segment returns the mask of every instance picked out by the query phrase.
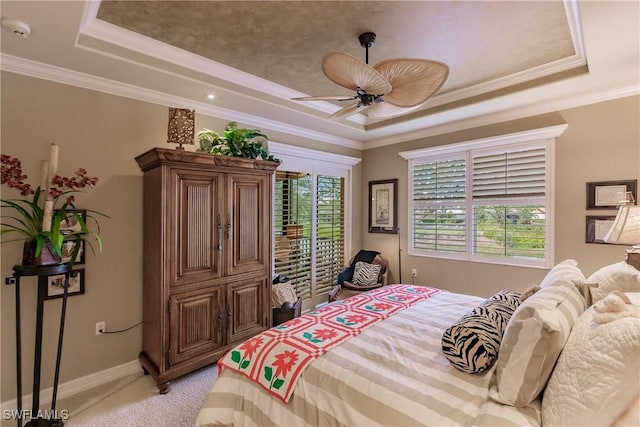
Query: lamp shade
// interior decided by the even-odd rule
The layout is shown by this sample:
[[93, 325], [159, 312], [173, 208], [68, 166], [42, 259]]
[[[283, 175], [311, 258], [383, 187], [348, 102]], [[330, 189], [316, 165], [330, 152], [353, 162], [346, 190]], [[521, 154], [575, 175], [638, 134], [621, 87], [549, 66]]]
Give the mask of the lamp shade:
[[626, 205], [621, 206], [615, 219], [612, 227], [603, 239], [606, 243], [635, 245], [640, 243], [640, 206], [636, 205]]

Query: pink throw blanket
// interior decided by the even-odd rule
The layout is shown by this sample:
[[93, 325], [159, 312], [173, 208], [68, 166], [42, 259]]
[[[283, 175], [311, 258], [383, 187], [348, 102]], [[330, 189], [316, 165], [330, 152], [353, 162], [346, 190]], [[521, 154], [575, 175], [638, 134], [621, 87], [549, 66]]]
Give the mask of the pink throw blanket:
[[218, 362], [219, 370], [227, 368], [244, 375], [261, 386], [270, 393], [285, 402], [289, 401], [298, 379], [306, 366], [332, 348], [349, 338], [357, 335], [367, 328], [397, 312], [443, 291], [435, 288], [407, 285], [390, 285], [324, 306], [310, 313], [286, 322], [245, 341], [231, 350]]

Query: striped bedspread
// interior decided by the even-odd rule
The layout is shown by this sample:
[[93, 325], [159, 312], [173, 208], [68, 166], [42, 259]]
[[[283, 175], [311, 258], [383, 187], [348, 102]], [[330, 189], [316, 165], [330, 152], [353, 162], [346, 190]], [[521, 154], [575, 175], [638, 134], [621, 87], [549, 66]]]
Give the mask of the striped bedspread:
[[195, 426], [487, 426], [540, 426], [540, 405], [538, 401], [528, 407], [517, 408], [492, 402], [488, 397], [490, 383], [494, 375], [494, 367], [479, 375], [465, 374], [452, 367], [442, 354], [441, 338], [445, 329], [481, 302], [482, 298], [452, 293], [443, 292], [399, 312], [335, 347], [309, 365], [300, 378], [289, 402], [285, 403], [265, 392], [261, 386], [230, 370], [226, 370], [219, 376], [203, 403]]

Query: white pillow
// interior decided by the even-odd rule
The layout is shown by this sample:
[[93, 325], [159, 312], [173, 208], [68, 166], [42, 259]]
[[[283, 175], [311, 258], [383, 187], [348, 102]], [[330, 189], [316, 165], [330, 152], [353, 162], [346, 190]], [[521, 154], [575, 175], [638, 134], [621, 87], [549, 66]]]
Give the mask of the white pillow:
[[571, 282], [573, 281], [582, 282], [586, 280], [584, 275], [578, 266], [578, 262], [573, 259], [567, 259], [555, 265], [547, 274], [541, 282], [539, 287], [544, 288], [560, 280]]
[[600, 268], [585, 280], [590, 284], [597, 284], [597, 287], [591, 288], [592, 303], [594, 304], [610, 293], [611, 291], [618, 290], [622, 292], [640, 292], [640, 272], [630, 265], [623, 261]]
[[542, 404], [542, 425], [547, 426], [611, 426], [634, 401], [640, 392], [640, 363], [638, 357], [640, 353], [640, 319], [631, 317], [621, 318], [608, 323], [600, 324], [594, 322], [595, 309], [591, 306], [577, 321], [552, 373], [544, 393]]
[[496, 380], [490, 391], [490, 397], [495, 401], [517, 407], [525, 407], [535, 400], [544, 388], [561, 351], [569, 336], [575, 320], [582, 314], [586, 307], [586, 302], [576, 286], [570, 282], [559, 280], [540, 290], [520, 304], [509, 320], [499, 351], [496, 366]]
[[625, 292], [625, 294], [630, 300], [632, 304], [636, 305], [640, 305], [640, 292]]

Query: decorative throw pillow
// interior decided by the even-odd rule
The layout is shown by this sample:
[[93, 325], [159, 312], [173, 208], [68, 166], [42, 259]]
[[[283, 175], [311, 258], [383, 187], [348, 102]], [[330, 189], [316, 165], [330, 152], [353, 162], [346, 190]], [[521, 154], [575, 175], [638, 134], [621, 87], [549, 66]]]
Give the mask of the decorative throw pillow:
[[640, 319], [628, 317], [603, 324], [594, 323], [596, 312], [593, 306], [580, 316], [575, 325], [554, 369], [544, 392], [542, 403], [542, 425], [547, 426], [565, 426], [569, 425], [592, 426], [611, 426], [636, 399], [640, 392], [640, 371], [638, 361], [640, 350]]
[[463, 372], [472, 373], [480, 373], [492, 366], [498, 356], [498, 352], [503, 335], [510, 318], [520, 303], [520, 293], [512, 290], [502, 290], [478, 306], [461, 318], [444, 332], [441, 343], [443, 352], [452, 365]]
[[292, 285], [288, 281], [283, 283], [273, 284], [272, 287], [272, 307], [281, 307], [286, 302], [295, 303], [298, 298]]
[[596, 303], [610, 293], [611, 291], [618, 290], [622, 292], [640, 292], [640, 272], [630, 265], [623, 261], [600, 268], [586, 279], [587, 283], [594, 284], [598, 286], [591, 289], [592, 303]]
[[511, 317], [504, 335], [496, 363], [496, 381], [490, 391], [491, 398], [498, 402], [522, 408], [535, 400], [544, 388], [559, 355], [571, 331], [573, 324], [586, 308], [586, 303], [575, 284], [560, 280], [538, 291], [520, 305]]
[[372, 286], [378, 284], [378, 277], [380, 273], [381, 267], [379, 264], [371, 264], [360, 261], [355, 264], [355, 268], [352, 283], [357, 286]]
[[541, 282], [539, 287], [544, 288], [560, 280], [569, 281], [567, 282], [575, 281], [584, 282], [586, 278], [578, 266], [578, 262], [573, 259], [567, 259], [557, 264], [549, 271]]

